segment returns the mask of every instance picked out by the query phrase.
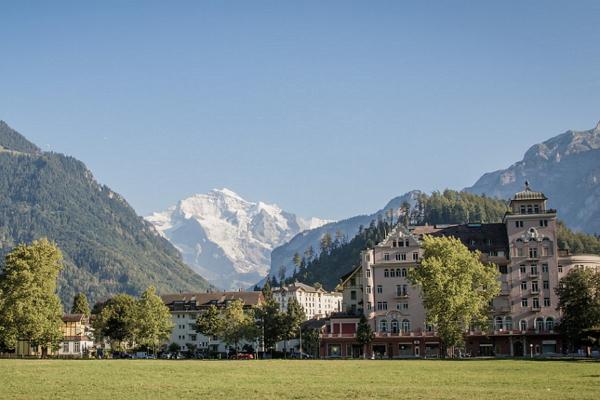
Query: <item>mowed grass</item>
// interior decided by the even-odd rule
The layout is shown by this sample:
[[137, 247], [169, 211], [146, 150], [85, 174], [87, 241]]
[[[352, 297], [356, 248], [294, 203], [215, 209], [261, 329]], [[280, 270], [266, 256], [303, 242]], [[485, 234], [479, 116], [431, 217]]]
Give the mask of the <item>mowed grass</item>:
[[192, 361], [132, 360], [0, 360], [0, 399], [7, 399], [183, 399], [429, 399], [528, 399], [600, 399], [600, 363], [576, 361], [479, 360], [453, 361], [416, 360], [398, 361], [287, 361], [283, 360], [263, 361]]

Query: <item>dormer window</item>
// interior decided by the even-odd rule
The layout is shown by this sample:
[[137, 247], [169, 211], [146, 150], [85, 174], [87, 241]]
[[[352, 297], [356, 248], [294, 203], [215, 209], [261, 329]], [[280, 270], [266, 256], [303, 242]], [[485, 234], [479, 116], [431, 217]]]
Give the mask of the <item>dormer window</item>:
[[539, 210], [539, 205], [535, 204], [537, 205], [534, 205], [534, 213], [537, 214], [539, 213], [540, 209]]
[[525, 214], [526, 212], [526, 207], [525, 205], [521, 205], [520, 208], [520, 212], [521, 214]]
[[532, 214], [533, 212], [533, 208], [531, 204], [527, 205], [527, 212], [528, 214]]

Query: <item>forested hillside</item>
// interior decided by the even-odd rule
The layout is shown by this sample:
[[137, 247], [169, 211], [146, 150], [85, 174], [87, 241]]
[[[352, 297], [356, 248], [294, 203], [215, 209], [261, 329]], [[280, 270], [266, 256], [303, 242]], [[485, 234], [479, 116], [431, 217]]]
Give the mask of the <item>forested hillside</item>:
[[123, 198], [105, 186], [98, 184], [83, 163], [71, 157], [53, 153], [43, 153], [16, 132], [5, 127], [0, 132], [0, 146], [13, 151], [0, 151], [0, 253], [1, 257], [18, 243], [28, 243], [37, 238], [46, 237], [56, 242], [65, 255], [65, 266], [59, 278], [59, 293], [64, 304], [69, 304], [76, 292], [85, 292], [92, 301], [120, 292], [138, 294], [150, 285], [154, 285], [161, 292], [173, 292], [181, 290], [202, 290], [208, 287], [207, 282], [183, 263], [177, 250], [167, 241], [157, 234], [153, 227], [136, 214]]
[[[298, 253], [294, 261], [297, 267], [296, 273], [288, 281], [295, 279], [308, 284], [320, 283], [328, 290], [333, 290], [339, 282], [340, 277], [349, 272], [360, 263], [360, 252], [373, 246], [384, 239], [395, 223], [400, 223], [413, 225], [458, 224], [481, 222], [486, 223], [494, 223], [501, 222], [507, 207], [507, 202], [470, 193], [445, 190], [443, 193], [435, 192], [431, 195], [421, 194], [416, 205], [407, 212], [408, 204], [404, 205], [399, 218], [373, 220], [368, 228], [360, 229], [358, 234], [348, 242], [340, 238], [336, 240], [324, 235], [321, 241], [320, 251], [317, 255], [310, 249], [302, 254]], [[567, 244], [573, 254], [587, 253], [600, 254], [600, 239], [592, 235], [574, 232], [559, 222], [558, 237], [560, 245]]]

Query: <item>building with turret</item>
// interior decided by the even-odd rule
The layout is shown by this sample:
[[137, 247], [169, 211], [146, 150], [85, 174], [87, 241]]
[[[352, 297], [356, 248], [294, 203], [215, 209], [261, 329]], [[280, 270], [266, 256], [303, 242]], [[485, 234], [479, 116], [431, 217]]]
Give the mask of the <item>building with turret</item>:
[[471, 250], [480, 250], [482, 262], [492, 263], [498, 268], [501, 291], [493, 301], [489, 329], [467, 332], [465, 340], [465, 352], [474, 356], [519, 356], [553, 354], [562, 352], [562, 345], [554, 327], [560, 319], [555, 291], [560, 279], [571, 269], [580, 266], [600, 268], [600, 255], [571, 255], [564, 249], [559, 249], [557, 242], [557, 211], [547, 207], [547, 198], [543, 193], [533, 191], [526, 182], [525, 189], [513, 196], [502, 223], [424, 226], [408, 227], [397, 225], [384, 241], [361, 253], [361, 264], [343, 277], [339, 288], [343, 295], [343, 312], [332, 316], [322, 333], [321, 354], [326, 357], [362, 357], [363, 348], [356, 341], [356, 330], [360, 316], [365, 315], [375, 333], [375, 338], [367, 351], [369, 356], [389, 358], [439, 356], [441, 344], [434, 326], [428, 324], [419, 288], [412, 285], [408, 279], [410, 269], [419, 267], [422, 254], [421, 242], [424, 235], [456, 237]]

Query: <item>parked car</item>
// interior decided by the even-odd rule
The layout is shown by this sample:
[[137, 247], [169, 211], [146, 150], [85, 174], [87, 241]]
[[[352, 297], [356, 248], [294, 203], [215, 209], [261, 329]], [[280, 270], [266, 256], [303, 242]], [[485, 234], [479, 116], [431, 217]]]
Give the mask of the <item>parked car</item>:
[[230, 356], [230, 359], [237, 360], [251, 360], [255, 358], [253, 353], [238, 353]]

